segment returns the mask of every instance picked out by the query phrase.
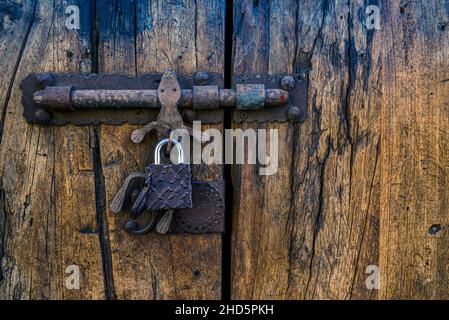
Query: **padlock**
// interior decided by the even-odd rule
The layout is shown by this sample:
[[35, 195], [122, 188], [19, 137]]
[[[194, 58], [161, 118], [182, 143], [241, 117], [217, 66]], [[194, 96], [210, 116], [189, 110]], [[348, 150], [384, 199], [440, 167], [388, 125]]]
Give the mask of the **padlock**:
[[[164, 139], [155, 147], [155, 164], [148, 165], [145, 170], [146, 176], [146, 181], [145, 186], [149, 189], [146, 193], [146, 206], [148, 211], [156, 211], [174, 209], [181, 209], [192, 208], [192, 179], [191, 168], [189, 164], [184, 164], [184, 153], [181, 144], [177, 141], [168, 139]], [[162, 164], [160, 155], [162, 147], [172, 141], [178, 150], [179, 159], [178, 164]]]

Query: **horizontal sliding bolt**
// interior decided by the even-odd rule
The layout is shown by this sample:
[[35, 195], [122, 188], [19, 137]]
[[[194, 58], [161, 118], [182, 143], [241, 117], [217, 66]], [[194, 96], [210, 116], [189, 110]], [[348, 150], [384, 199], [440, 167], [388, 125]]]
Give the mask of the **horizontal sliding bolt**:
[[[72, 111], [84, 109], [137, 109], [160, 108], [157, 90], [106, 90], [102, 89], [92, 90], [75, 89], [69, 86], [48, 86], [43, 90], [39, 91], [34, 94], [34, 103], [46, 111]], [[181, 93], [181, 98], [179, 104], [180, 108], [205, 109], [216, 109], [222, 107], [232, 107], [238, 110], [259, 110], [265, 107], [283, 106], [288, 100], [289, 95], [288, 91], [281, 89], [266, 89], [264, 85], [252, 84], [238, 84], [236, 90], [230, 89], [220, 89], [216, 86], [194, 86], [193, 89], [183, 89]]]

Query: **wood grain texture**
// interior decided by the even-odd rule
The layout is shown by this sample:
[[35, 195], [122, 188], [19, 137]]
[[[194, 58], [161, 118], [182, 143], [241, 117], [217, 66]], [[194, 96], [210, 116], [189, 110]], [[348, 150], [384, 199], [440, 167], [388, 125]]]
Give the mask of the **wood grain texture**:
[[[65, 8], [69, 5], [68, 1], [27, 1], [22, 7], [22, 17], [28, 22], [18, 24], [27, 38], [18, 37], [9, 41], [14, 44], [10, 48], [19, 48], [23, 40], [27, 42], [22, 51], [16, 53], [20, 61], [13, 79], [11, 95], [8, 101], [0, 157], [1, 223], [4, 227], [4, 235], [2, 244], [0, 292], [0, 299], [87, 299], [104, 297], [102, 262], [97, 224], [95, 190], [91, 141], [91, 129], [68, 126], [59, 128], [28, 125], [22, 115], [21, 92], [19, 88], [20, 81], [30, 73], [46, 71], [65, 72], [89, 72], [91, 68], [91, 48], [90, 7], [75, 1], [69, 2], [80, 5], [84, 18], [80, 31], [68, 31], [65, 27]], [[68, 290], [66, 286], [66, 268], [71, 265], [79, 265], [81, 273], [81, 290]], [[9, 70], [12, 60], [1, 60], [1, 70]], [[32, 26], [27, 33], [29, 22]]]
[[[192, 74], [199, 70], [223, 72], [224, 32], [224, 21], [225, 7], [223, 1], [178, 1], [174, 2], [139, 0], [130, 5], [129, 1], [110, 1], [98, 2], [99, 50], [99, 72], [120, 72], [136, 75], [148, 72], [162, 72], [167, 68], [172, 67], [179, 73]], [[113, 280], [116, 296], [121, 299], [217, 299], [221, 297], [221, 235], [166, 235], [150, 234], [141, 237], [129, 236], [123, 228], [128, 217], [123, 213], [115, 216], [108, 208], [106, 212], [111, 246]], [[146, 165], [153, 160], [154, 135], [149, 136], [140, 145], [133, 144], [130, 139], [131, 133], [137, 126], [124, 125], [120, 127], [102, 126], [99, 132], [102, 167], [104, 173], [106, 208], [126, 177], [133, 171], [143, 171]], [[203, 167], [192, 170], [196, 179], [222, 180], [222, 168], [208, 169]], [[222, 129], [221, 124], [215, 128]]]
[[[233, 124], [234, 128], [279, 129], [279, 173], [263, 178], [256, 165], [233, 165], [234, 208], [232, 237], [231, 296], [236, 299], [449, 299], [449, 134], [449, 36], [449, 1], [240, 0], [234, 1], [233, 74], [280, 74], [307, 71], [309, 80], [308, 117], [305, 123]], [[225, 1], [75, 0], [3, 0], [0, 9], [0, 299], [217, 299], [221, 297], [222, 243], [220, 235], [155, 235], [134, 238], [123, 231], [126, 214], [114, 215], [107, 207], [128, 173], [142, 170], [152, 159], [154, 136], [135, 146], [129, 139], [134, 126], [48, 127], [27, 124], [22, 115], [20, 81], [32, 72], [119, 72], [134, 75], [174, 68], [177, 72], [191, 74], [199, 70], [224, 72]], [[367, 30], [364, 24], [367, 2], [380, 6], [381, 30]], [[76, 3], [81, 9], [81, 31], [65, 29], [67, 5]], [[220, 180], [223, 173], [222, 166], [199, 166], [192, 169], [197, 179]], [[81, 290], [68, 290], [65, 284], [69, 264], [81, 267]], [[372, 264], [380, 267], [380, 290], [367, 290], [365, 269]]]
[[447, 25], [449, 18], [449, 1], [428, 1], [423, 2], [387, 2], [383, 5], [382, 16], [388, 28], [382, 28], [383, 41], [382, 48], [384, 60], [382, 90], [383, 101], [382, 122], [381, 230], [380, 245], [381, 289], [380, 296], [387, 299], [449, 299], [449, 178], [448, 174], [449, 164], [449, 41]]
[[234, 210], [232, 281], [232, 297], [238, 299], [327, 299], [374, 298], [378, 295], [365, 287], [365, 267], [378, 264], [379, 196], [379, 154], [380, 132], [378, 119], [381, 106], [379, 95], [379, 40], [377, 34], [367, 31], [361, 24], [359, 12], [364, 12], [364, 1], [238, 1], [234, 8], [234, 74], [250, 74], [263, 73], [280, 74], [309, 70], [309, 83], [308, 120], [301, 124], [269, 124], [265, 125], [247, 124], [245, 128], [279, 129], [279, 172], [273, 176], [261, 178], [251, 165], [234, 166], [235, 205]]
[[[381, 29], [368, 31], [364, 25], [365, 1], [269, 1], [242, 1], [235, 5], [235, 31], [234, 70], [237, 74], [266, 72], [281, 73], [309, 69], [309, 119], [302, 125], [279, 125], [281, 141], [281, 167], [276, 177], [262, 178], [249, 166], [236, 167], [234, 175], [236, 198], [234, 217], [233, 276], [233, 298], [366, 299], [382, 298], [421, 299], [448, 299], [448, 180], [447, 37], [448, 1], [408, 2], [377, 2], [381, 12]], [[380, 266], [380, 291], [367, 290], [365, 269], [370, 265]]]
[[[28, 34], [31, 27], [34, 14], [34, 2], [25, 4], [25, 7], [23, 2], [11, 2], [3, 2], [0, 8], [0, 20], [2, 23], [0, 29], [0, 60], [9, 63], [1, 63], [0, 102], [0, 143], [3, 132], [3, 127], [6, 114], [7, 104], [10, 98], [11, 93], [14, 81], [24, 44], [26, 43]], [[6, 238], [6, 211], [4, 205], [0, 206], [0, 263], [4, 254], [4, 242]], [[4, 204], [5, 196], [4, 191], [0, 188], [0, 204]], [[2, 270], [0, 266], [0, 282], [3, 278]]]
[[34, 2], [24, 1], [9, 1], [3, 1], [0, 5], [0, 61], [2, 61], [1, 69], [0, 82], [0, 142], [2, 134], [7, 102], [11, 94], [12, 87], [21, 55], [23, 51], [23, 47], [26, 43], [32, 23], [34, 12]]

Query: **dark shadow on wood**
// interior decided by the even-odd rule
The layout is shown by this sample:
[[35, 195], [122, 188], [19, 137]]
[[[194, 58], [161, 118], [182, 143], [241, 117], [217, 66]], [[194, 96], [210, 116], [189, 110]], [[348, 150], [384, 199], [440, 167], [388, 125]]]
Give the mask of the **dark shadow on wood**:
[[104, 276], [105, 298], [109, 300], [118, 298], [116, 296], [113, 276], [112, 261], [112, 257], [109, 239], [109, 234], [108, 225], [106, 219], [106, 199], [105, 184], [102, 166], [98, 128], [94, 128], [93, 133], [93, 165], [95, 180], [96, 211], [97, 221], [97, 228], [99, 237], [102, 259]]

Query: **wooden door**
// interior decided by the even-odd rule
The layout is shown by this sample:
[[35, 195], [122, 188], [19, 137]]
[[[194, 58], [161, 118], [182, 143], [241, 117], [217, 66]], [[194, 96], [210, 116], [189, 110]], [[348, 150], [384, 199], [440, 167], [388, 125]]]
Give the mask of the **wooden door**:
[[[238, 0], [179, 0], [175, 1], [125, 0], [3, 0], [0, 9], [0, 299], [394, 299], [449, 298], [449, 136], [449, 70], [449, 1], [416, 1]], [[128, 236], [122, 228], [127, 216], [112, 214], [108, 204], [127, 174], [142, 169], [151, 159], [154, 137], [137, 146], [130, 141], [133, 125], [113, 125], [48, 127], [28, 124], [22, 116], [20, 81], [33, 72], [125, 73], [134, 76], [149, 72], [161, 72], [169, 66], [179, 73], [192, 74], [202, 70], [222, 73], [229, 87], [231, 75], [307, 73], [308, 77], [308, 117], [304, 123], [233, 123], [231, 114], [217, 128], [262, 128], [279, 130], [279, 171], [273, 176], [262, 176], [250, 165], [217, 166], [195, 171], [197, 179], [218, 180], [226, 177], [228, 225], [225, 235], [163, 235]], [[67, 6], [76, 5], [80, 10], [80, 30], [66, 29]], [[376, 5], [380, 13], [380, 28], [369, 30], [366, 25], [366, 6]], [[75, 265], [80, 268], [80, 289], [67, 289], [66, 280]], [[367, 288], [367, 278], [375, 272], [380, 274], [380, 288]]]

